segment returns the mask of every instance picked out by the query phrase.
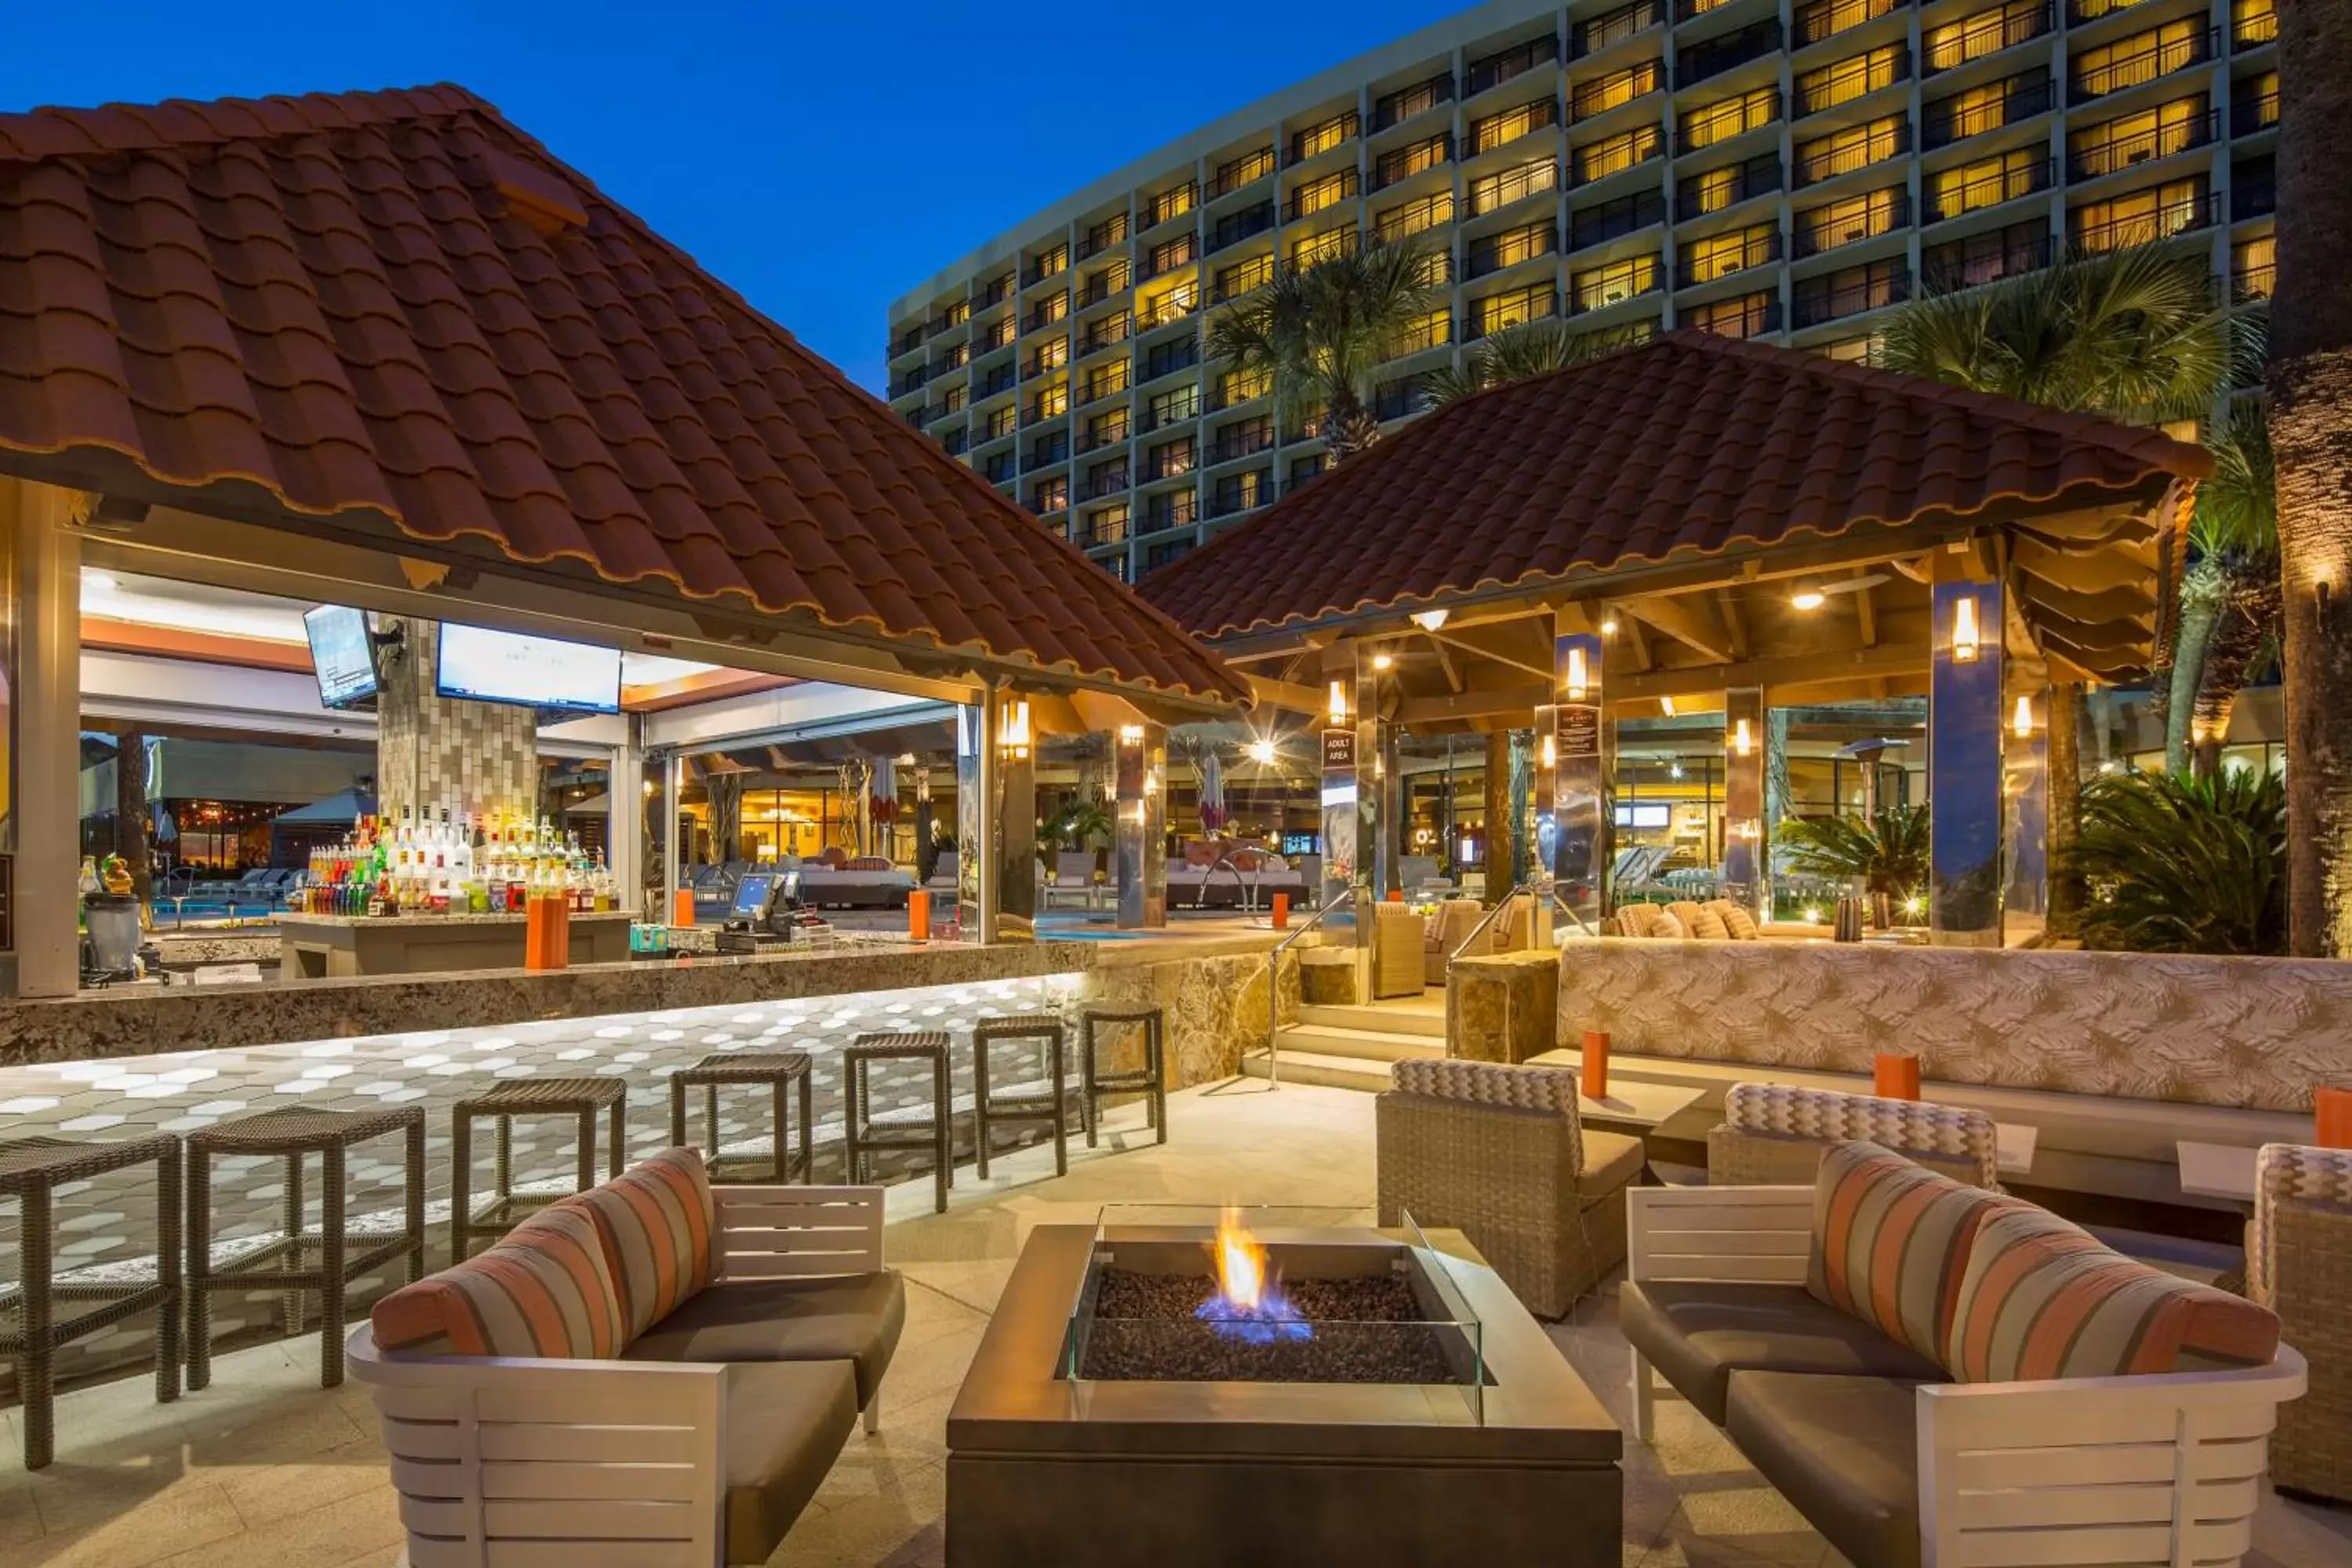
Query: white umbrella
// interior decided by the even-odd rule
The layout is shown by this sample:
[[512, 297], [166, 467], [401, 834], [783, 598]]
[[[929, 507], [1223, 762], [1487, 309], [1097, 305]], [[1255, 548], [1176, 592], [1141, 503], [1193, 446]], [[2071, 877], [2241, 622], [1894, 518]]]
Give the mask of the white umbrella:
[[1226, 817], [1223, 787], [1222, 756], [1218, 751], [1212, 749], [1206, 752], [1200, 763], [1199, 775], [1201, 817], [1204, 830], [1214, 832], [1223, 826]]

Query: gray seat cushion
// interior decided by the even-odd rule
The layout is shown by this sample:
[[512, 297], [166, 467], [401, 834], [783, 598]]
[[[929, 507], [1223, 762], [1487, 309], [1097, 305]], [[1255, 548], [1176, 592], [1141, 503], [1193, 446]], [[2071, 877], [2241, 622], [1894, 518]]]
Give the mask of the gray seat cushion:
[[1597, 1131], [1587, 1129], [1581, 1134], [1583, 1166], [1577, 1185], [1582, 1206], [1589, 1207], [1603, 1201], [1623, 1205], [1623, 1188], [1639, 1179], [1646, 1166], [1646, 1149], [1641, 1138]]
[[847, 1362], [829, 1362], [756, 1363], [730, 1366], [727, 1372], [726, 1431], [723, 1446], [725, 1497], [725, 1562], [730, 1564], [765, 1563], [824, 1480], [857, 1422], [856, 1383]]
[[1822, 1536], [1860, 1568], [1917, 1568], [1921, 1562], [1916, 1428], [1916, 1379], [1741, 1371], [1730, 1376], [1727, 1431], [1745, 1457]]
[[1733, 1372], [1753, 1369], [1792, 1373], [1874, 1375], [1939, 1382], [1949, 1380], [1938, 1364], [1881, 1335], [1869, 1326], [1814, 1299], [1801, 1286], [1679, 1281], [1627, 1282], [1619, 1290], [1619, 1320], [1626, 1339], [1672, 1386], [1717, 1426], [1724, 1425], [1728, 1384]]
[[834, 1278], [719, 1282], [704, 1289], [632, 1342], [623, 1352], [625, 1360], [712, 1363], [840, 1361], [854, 1363], [857, 1407], [864, 1408], [878, 1386], [903, 1331], [906, 1313], [904, 1282], [895, 1270]]

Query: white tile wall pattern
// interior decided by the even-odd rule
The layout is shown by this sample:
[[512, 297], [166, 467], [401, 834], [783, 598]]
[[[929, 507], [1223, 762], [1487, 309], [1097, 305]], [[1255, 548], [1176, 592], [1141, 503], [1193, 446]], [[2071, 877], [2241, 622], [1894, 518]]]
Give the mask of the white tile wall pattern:
[[[668, 1076], [710, 1054], [803, 1050], [810, 1052], [820, 1181], [841, 1180], [842, 1049], [858, 1033], [899, 1028], [943, 1029], [950, 1035], [960, 1158], [969, 1159], [972, 1026], [986, 1017], [1067, 1009], [1076, 996], [1077, 976], [1055, 976], [178, 1054], [0, 1068], [0, 1140], [38, 1134], [109, 1141], [194, 1131], [238, 1116], [294, 1104], [344, 1110], [420, 1103], [427, 1115], [428, 1268], [446, 1264], [450, 1105], [503, 1079], [604, 1075], [626, 1079], [629, 1156], [638, 1158], [668, 1144]], [[143, 1275], [152, 1263], [152, 1166], [56, 1189], [57, 1268], [111, 1276]], [[279, 1230], [284, 1163], [273, 1158], [215, 1158], [213, 1175], [215, 1257], [240, 1253]], [[396, 1228], [403, 1198], [402, 1141], [391, 1136], [352, 1151], [347, 1213]], [[569, 1187], [574, 1166], [572, 1117], [517, 1121], [512, 1151], [516, 1182]], [[152, 1351], [152, 1319], [142, 1316], [60, 1351], [61, 1381], [142, 1366]], [[766, 1144], [769, 1094], [760, 1088], [721, 1090], [721, 1143], [731, 1152]], [[277, 1292], [214, 1296], [216, 1342], [282, 1326]], [[871, 1081], [877, 1112], [928, 1113], [928, 1077], [916, 1063], [877, 1065]], [[12, 1204], [0, 1212], [0, 1310], [20, 1278], [17, 1216]], [[491, 1124], [476, 1123], [477, 1201], [490, 1186]], [[919, 1154], [881, 1153], [875, 1160], [883, 1180], [927, 1171]], [[1007, 1045], [992, 1059], [999, 1092], [1021, 1088]], [[1016, 1124], [998, 1134], [1005, 1147], [1045, 1135], [1036, 1124]], [[305, 1186], [310, 1223], [317, 1224], [320, 1185], [314, 1159]], [[354, 1285], [355, 1316], [391, 1279]], [[701, 1137], [702, 1096], [688, 1097], [688, 1139]], [[13, 1397], [13, 1369], [0, 1368], [0, 1399]], [[1073, 1023], [1066, 1081], [1077, 1085]]]

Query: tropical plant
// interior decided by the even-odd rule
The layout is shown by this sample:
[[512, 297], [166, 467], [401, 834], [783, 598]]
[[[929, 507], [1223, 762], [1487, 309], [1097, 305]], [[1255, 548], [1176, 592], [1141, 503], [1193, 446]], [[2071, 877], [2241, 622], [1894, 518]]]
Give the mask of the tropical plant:
[[1099, 796], [1088, 791], [1072, 797], [1044, 824], [1047, 839], [1071, 850], [1080, 850], [1109, 839], [1115, 827], [1108, 809]]
[[2151, 246], [2067, 257], [2050, 267], [1985, 286], [1924, 296], [1895, 310], [1882, 330], [1876, 359], [1889, 368], [2051, 407], [2147, 422], [2200, 416], [2225, 386], [2245, 349], [2233, 334], [2203, 268], [2174, 252]]
[[1864, 881], [1868, 892], [1903, 898], [1925, 885], [1929, 871], [1929, 815], [1926, 808], [1896, 805], [1882, 807], [1874, 818], [1840, 815], [1784, 819], [1775, 837], [1783, 849], [1782, 863], [1796, 874]]
[[1285, 266], [1266, 283], [1220, 311], [1208, 324], [1206, 353], [1244, 374], [1270, 377], [1276, 420], [1286, 425], [1308, 408], [1320, 406], [1333, 465], [1369, 447], [1379, 437], [1379, 421], [1370, 408], [1376, 374], [1400, 333], [1436, 307], [1442, 296], [1428, 281], [1430, 252], [1420, 243], [1371, 241], [1300, 267]]
[[2283, 574], [2283, 666], [2286, 732], [2294, 741], [2287, 765], [2293, 952], [2306, 955], [2352, 955], [2352, 619], [2343, 605], [2352, 548], [2352, 289], [2345, 287], [2339, 245], [2352, 226], [2352, 152], [2335, 143], [2352, 125], [2352, 0], [2301, 0], [2278, 7], [2281, 115], [2276, 156], [2278, 204], [2273, 350], [2268, 363], [2269, 428], [2277, 456], [2277, 506]]
[[[2190, 574], [2211, 576], [2213, 616], [2189, 690], [2190, 715], [2186, 730], [2197, 772], [2209, 773], [2216, 770], [2237, 695], [2278, 635], [2281, 607], [2277, 519], [2272, 454], [2264, 415], [2259, 407], [2241, 406], [2210, 444], [2217, 471], [2200, 487], [2190, 535], [2198, 558]], [[2186, 637], [2189, 594], [2184, 584], [2181, 621]], [[2169, 729], [2174, 715], [2168, 714], [2168, 764], [2173, 763]], [[2176, 710], [2181, 701], [2181, 686], [2175, 684]], [[2188, 661], [2176, 652], [2176, 671]]]
[[1541, 321], [1512, 327], [1486, 338], [1464, 355], [1460, 365], [1432, 373], [1423, 382], [1423, 392], [1432, 407], [1442, 407], [1489, 388], [1522, 382], [1570, 368], [1595, 358], [1599, 348], [1595, 339], [1572, 332], [1559, 321]]
[[2079, 930], [2087, 946], [2109, 950], [2237, 954], [2283, 954], [2287, 946], [2287, 809], [2284, 782], [2270, 770], [2226, 769], [2214, 773], [2127, 773], [2095, 778], [2082, 792], [2083, 833], [2068, 857], [2090, 891]]

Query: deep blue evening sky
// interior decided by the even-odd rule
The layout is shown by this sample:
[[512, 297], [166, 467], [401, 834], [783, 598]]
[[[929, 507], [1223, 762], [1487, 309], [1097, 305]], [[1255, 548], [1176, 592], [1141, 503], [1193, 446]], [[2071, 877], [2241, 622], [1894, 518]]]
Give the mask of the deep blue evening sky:
[[1227, 110], [1460, 8], [1462, 0], [1378, 0], [1161, 10], [1108, 0], [117, 0], [104, 6], [10, 5], [0, 47], [0, 109], [384, 87], [453, 79], [473, 89], [865, 384], [879, 384], [887, 303], [967, 250], [1080, 184]]

